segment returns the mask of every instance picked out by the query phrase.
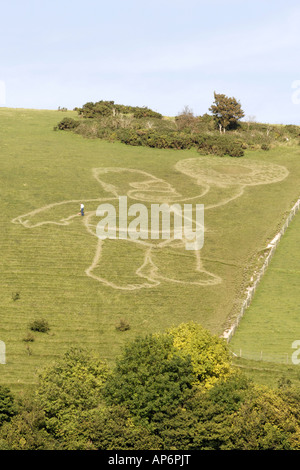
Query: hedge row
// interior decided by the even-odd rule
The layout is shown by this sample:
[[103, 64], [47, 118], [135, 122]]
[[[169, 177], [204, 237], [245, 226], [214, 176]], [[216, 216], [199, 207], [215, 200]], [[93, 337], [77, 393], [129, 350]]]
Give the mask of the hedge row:
[[240, 157], [244, 155], [241, 142], [237, 141], [230, 136], [217, 135], [213, 136], [207, 135], [188, 135], [184, 133], [169, 131], [171, 132], [160, 133], [151, 130], [143, 131], [137, 131], [130, 129], [122, 129], [115, 131], [117, 139], [126, 144], [131, 145], [138, 145], [164, 149], [168, 148], [173, 149], [189, 149], [193, 147], [197, 148], [201, 153], [218, 155], [222, 156], [227, 155], [235, 157]]
[[69, 129], [86, 136], [91, 136], [115, 141], [119, 141], [125, 144], [135, 146], [143, 146], [162, 149], [184, 149], [197, 148], [199, 152], [206, 154], [213, 154], [221, 156], [228, 155], [234, 157], [240, 157], [244, 155], [244, 151], [242, 147], [242, 141], [231, 135], [188, 134], [184, 132], [168, 130], [146, 129], [141, 129], [107, 128], [99, 127], [95, 129], [95, 125], [91, 125], [77, 121], [71, 118], [64, 118], [58, 125], [58, 129], [65, 130]]

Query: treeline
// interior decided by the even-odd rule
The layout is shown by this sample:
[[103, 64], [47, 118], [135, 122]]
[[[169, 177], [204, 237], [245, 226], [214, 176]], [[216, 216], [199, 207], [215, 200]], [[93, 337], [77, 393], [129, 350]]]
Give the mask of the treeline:
[[149, 147], [163, 149], [186, 149], [195, 148], [202, 154], [212, 154], [222, 156], [242, 157], [246, 149], [252, 150], [256, 149], [269, 150], [272, 146], [292, 142], [299, 143], [300, 133], [300, 127], [292, 125], [281, 126], [257, 123], [250, 119], [244, 123], [239, 118], [244, 115], [239, 103], [223, 95], [215, 95], [215, 104], [210, 109], [214, 114], [205, 113], [201, 116], [195, 116], [187, 106], [174, 118], [165, 118], [160, 114], [148, 108], [134, 107], [115, 104], [114, 101], [100, 101], [95, 103], [89, 102], [79, 108], [75, 108], [79, 116], [79, 120], [68, 117], [63, 118], [54, 129], [57, 130], [70, 130], [85, 137], [106, 139], [113, 142], [118, 141], [128, 145]]
[[135, 146], [142, 146], [161, 149], [175, 149], [180, 150], [184, 149], [197, 148], [199, 153], [208, 154], [213, 154], [221, 156], [228, 155], [234, 157], [240, 157], [244, 155], [245, 146], [242, 140], [236, 137], [229, 135], [216, 135], [204, 134], [190, 132], [186, 129], [175, 129], [170, 126], [159, 126], [149, 122], [143, 127], [141, 122], [126, 126], [122, 127], [115, 123], [110, 122], [109, 125], [103, 125], [102, 121], [90, 122], [83, 122], [67, 117], [59, 122], [57, 128], [60, 130], [71, 130], [76, 133], [91, 138], [99, 138], [111, 141], [118, 141], [125, 144]]
[[300, 399], [299, 390], [285, 383], [276, 390], [256, 385], [233, 367], [227, 344], [195, 323], [187, 323], [162, 333], [144, 336], [127, 343], [114, 367], [110, 368], [97, 357], [84, 350], [71, 349], [59, 362], [41, 372], [36, 390], [18, 399], [5, 387], [0, 387], [0, 450], [300, 450]]
[[102, 100], [97, 102], [88, 102], [79, 108], [75, 108], [79, 115], [89, 119], [105, 117], [110, 116], [114, 116], [121, 113], [127, 115], [131, 115], [137, 119], [146, 117], [162, 119], [162, 115], [146, 107], [137, 107], [115, 104], [114, 101], [104, 101]]
[[216, 135], [214, 136], [202, 134], [193, 134], [182, 131], [178, 131], [166, 128], [160, 129], [105, 127], [97, 126], [79, 122], [70, 118], [64, 118], [57, 127], [61, 130], [72, 130], [76, 133], [89, 137], [95, 137], [112, 141], [119, 141], [125, 144], [135, 146], [143, 146], [161, 149], [175, 149], [180, 150], [184, 149], [197, 148], [199, 152], [204, 154], [227, 155], [235, 157], [240, 157], [244, 155], [243, 146], [243, 142], [237, 138], [233, 139], [230, 135]]

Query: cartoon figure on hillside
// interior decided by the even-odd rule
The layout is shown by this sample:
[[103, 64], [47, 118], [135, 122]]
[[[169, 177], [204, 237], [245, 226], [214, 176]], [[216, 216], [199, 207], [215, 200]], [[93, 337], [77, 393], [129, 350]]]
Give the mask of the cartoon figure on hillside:
[[[132, 290], [157, 286], [163, 281], [191, 285], [215, 285], [222, 282], [222, 278], [204, 269], [199, 250], [189, 251], [185, 249], [185, 240], [172, 237], [166, 239], [154, 238], [99, 239], [97, 235], [97, 225], [99, 221], [96, 208], [103, 203], [113, 204], [117, 207], [120, 197], [127, 197], [129, 206], [139, 202], [145, 205], [158, 204], [204, 204], [205, 210], [217, 208], [241, 196], [246, 186], [275, 183], [287, 177], [288, 173], [285, 167], [254, 161], [234, 161], [230, 158], [208, 157], [180, 160], [175, 166], [177, 186], [188, 190], [189, 194], [182, 194], [169, 183], [146, 172], [140, 170], [121, 168], [93, 168], [93, 176], [106, 194], [102, 197], [84, 200], [85, 204], [89, 208], [82, 219], [86, 230], [97, 239], [95, 254], [92, 263], [85, 271], [88, 276], [115, 289]], [[19, 223], [28, 228], [34, 228], [45, 224], [70, 225], [78, 215], [74, 210], [75, 205], [83, 201], [71, 200], [54, 203], [13, 219], [12, 223]], [[189, 178], [189, 184], [182, 184], [182, 179]], [[209, 228], [205, 227], [205, 233]]]

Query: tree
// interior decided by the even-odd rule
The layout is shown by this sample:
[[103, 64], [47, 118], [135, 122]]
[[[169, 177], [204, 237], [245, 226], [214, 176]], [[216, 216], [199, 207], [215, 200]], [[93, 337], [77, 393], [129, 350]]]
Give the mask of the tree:
[[178, 129], [181, 130], [187, 128], [191, 128], [195, 125], [195, 121], [197, 121], [192, 110], [186, 105], [180, 113], [176, 116], [175, 121]]
[[60, 448], [59, 442], [54, 439], [45, 429], [45, 416], [44, 412], [34, 398], [24, 396], [20, 402], [18, 412], [10, 421], [4, 423], [0, 430], [0, 450], [54, 450]]
[[127, 409], [118, 405], [114, 406], [100, 406], [94, 409], [80, 413], [77, 418], [77, 424], [69, 434], [65, 436], [62, 444], [63, 450], [139, 450], [160, 449], [161, 445], [161, 439], [135, 420], [132, 417]]
[[74, 348], [67, 352], [64, 357], [53, 366], [46, 369], [40, 374], [37, 395], [38, 402], [45, 414], [45, 425], [48, 432], [52, 434], [55, 438], [60, 438], [72, 431], [76, 424], [77, 417], [81, 412], [95, 408], [101, 402], [102, 396], [102, 390], [108, 373], [107, 366], [95, 357], [83, 350]]
[[247, 124], [248, 132], [250, 128], [250, 125], [256, 122], [256, 117], [254, 115], [251, 115], [247, 116], [247, 121], [246, 119]]
[[17, 409], [14, 398], [11, 392], [7, 387], [3, 386], [0, 385], [0, 426], [5, 422], [10, 420], [17, 412]]
[[144, 338], [140, 337], [127, 344], [112, 373], [107, 380], [104, 391], [109, 405], [120, 405], [126, 408], [143, 422], [152, 424], [152, 430], [160, 427], [166, 416], [172, 414], [177, 407], [182, 405], [192, 389], [192, 383], [195, 379], [191, 362], [189, 357], [182, 357], [174, 346], [171, 336], [163, 335], [149, 335]]
[[223, 94], [218, 94], [214, 91], [214, 102], [209, 109], [212, 113], [214, 117], [216, 123], [219, 128], [220, 133], [224, 132], [225, 134], [226, 129], [233, 128], [237, 126], [239, 120], [244, 117], [244, 113], [239, 102], [233, 97], [228, 97]]
[[190, 397], [186, 402], [184, 408], [178, 409], [176, 414], [166, 423], [162, 432], [161, 437], [163, 441], [164, 449], [206, 450], [225, 450], [231, 447], [233, 437], [238, 434], [238, 429], [233, 427], [233, 417], [237, 414], [239, 409], [252, 392], [252, 386], [250, 380], [238, 371], [236, 371], [230, 377], [225, 380], [220, 380], [212, 387], [208, 389], [203, 386], [198, 388], [195, 394]]
[[228, 379], [219, 381], [212, 387], [208, 389], [199, 387], [196, 393], [186, 400], [184, 407], [178, 408], [171, 418], [165, 421], [161, 434], [163, 449], [210, 450], [299, 450], [300, 446], [299, 403], [299, 389], [292, 392], [281, 392], [257, 385], [239, 371], [235, 371]]
[[[232, 444], [232, 449], [245, 450], [300, 450], [300, 433], [299, 412], [295, 412], [295, 397], [283, 394], [279, 391], [275, 391], [262, 386], [255, 385], [253, 392], [242, 404], [237, 413], [233, 416], [232, 425], [235, 431], [231, 438]], [[297, 399], [297, 407], [299, 410], [299, 393]]]
[[192, 362], [195, 378], [193, 385], [203, 385], [207, 388], [209, 388], [221, 379], [227, 378], [232, 372], [230, 354], [226, 342], [215, 335], [213, 335], [199, 324], [191, 322], [189, 323], [184, 323], [175, 328], [169, 330], [167, 334], [171, 336], [174, 345], [184, 357], [190, 357]]

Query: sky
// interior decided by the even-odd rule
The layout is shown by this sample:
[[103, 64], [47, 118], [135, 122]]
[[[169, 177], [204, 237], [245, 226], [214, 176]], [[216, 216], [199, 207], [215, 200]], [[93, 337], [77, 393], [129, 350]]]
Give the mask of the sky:
[[134, 106], [146, 106], [165, 115], [176, 116], [187, 105], [197, 116], [206, 113], [213, 102], [215, 92], [235, 97], [241, 104], [247, 119], [277, 124], [300, 124], [300, 0], [152, 0], [147, 2], [132, 0], [49, 0], [0, 0], [0, 106], [17, 108], [54, 109], [61, 107], [72, 109], [89, 101], [112, 100], [116, 103]]

